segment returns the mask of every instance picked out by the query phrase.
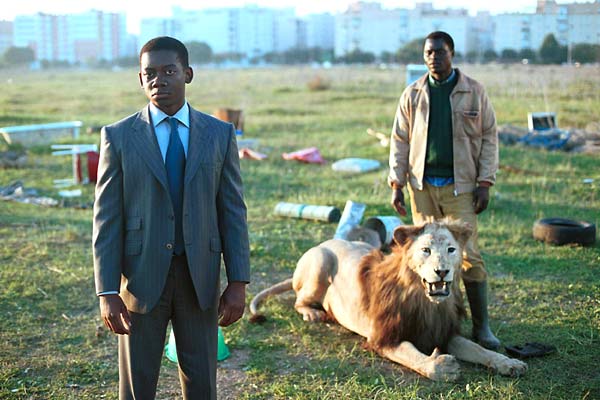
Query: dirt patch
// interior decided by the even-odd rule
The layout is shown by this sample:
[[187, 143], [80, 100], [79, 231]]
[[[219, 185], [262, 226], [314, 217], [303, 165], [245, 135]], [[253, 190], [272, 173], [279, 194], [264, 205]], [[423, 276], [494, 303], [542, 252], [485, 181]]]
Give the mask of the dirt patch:
[[243, 368], [244, 368], [249, 358], [249, 350], [237, 350], [233, 351], [233, 349], [229, 358], [218, 363], [217, 376], [217, 385], [218, 391], [217, 398], [220, 400], [238, 399], [245, 390], [247, 375]]
[[[246, 386], [247, 376], [244, 368], [249, 358], [249, 350], [231, 350], [231, 355], [225, 360], [218, 362], [217, 367], [217, 387], [218, 389], [217, 400], [231, 400], [240, 398], [242, 393], [246, 393]], [[169, 362], [161, 368], [156, 398], [159, 399], [181, 399], [181, 392], [177, 364]]]

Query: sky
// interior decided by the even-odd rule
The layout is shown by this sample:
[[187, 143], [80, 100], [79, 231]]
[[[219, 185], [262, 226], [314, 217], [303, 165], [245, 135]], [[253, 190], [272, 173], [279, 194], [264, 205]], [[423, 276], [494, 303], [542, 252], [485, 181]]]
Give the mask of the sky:
[[[83, 12], [93, 9], [111, 12], [123, 12], [127, 14], [127, 30], [135, 34], [139, 33], [139, 23], [142, 18], [155, 17], [169, 17], [171, 13], [171, 6], [175, 5], [187, 9], [193, 9], [221, 7], [237, 7], [252, 4], [264, 7], [280, 8], [285, 7], [294, 7], [298, 16], [314, 13], [329, 12], [333, 13], [345, 11], [349, 4], [355, 2], [350, 0], [254, 0], [250, 1], [234, 0], [220, 0], [216, 1], [196, 0], [163, 0], [159, 2], [155, 0], [18, 0], [7, 0], [0, 7], [0, 20], [13, 20], [16, 15], [42, 12], [52, 14], [66, 14]], [[435, 9], [444, 8], [467, 8], [471, 14], [481, 11], [489, 11], [493, 14], [508, 12], [534, 12], [537, 0], [499, 0], [490, 2], [478, 0], [423, 0], [419, 2], [432, 2]], [[382, 4], [383, 8], [414, 8], [415, 0], [372, 0]], [[558, 3], [573, 2], [559, 0]]]

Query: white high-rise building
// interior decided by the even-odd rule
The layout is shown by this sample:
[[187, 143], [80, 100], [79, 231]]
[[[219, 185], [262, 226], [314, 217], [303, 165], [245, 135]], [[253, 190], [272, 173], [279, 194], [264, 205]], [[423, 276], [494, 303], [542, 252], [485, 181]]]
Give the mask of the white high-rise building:
[[197, 10], [189, 10], [174, 6], [172, 18], [162, 19], [157, 18], [141, 20], [140, 46], [152, 37], [164, 35], [173, 36], [185, 43], [193, 41], [203, 42], [209, 45], [215, 54], [230, 53], [244, 54], [248, 58], [258, 57], [270, 52], [281, 52], [299, 46], [299, 34], [300, 27], [293, 9], [289, 8], [279, 9], [274, 9], [255, 6], [248, 6], [240, 8], [216, 8]]
[[140, 49], [145, 43], [154, 38], [160, 36], [175, 36], [175, 32], [174, 23], [173, 19], [157, 18], [147, 18], [141, 20], [140, 25], [140, 32], [138, 40], [138, 45]]
[[99, 11], [90, 11], [85, 13], [56, 16], [40, 13], [32, 15], [20, 15], [15, 18], [14, 25], [14, 45], [20, 47], [29, 47], [33, 49], [37, 60], [77, 62], [87, 63], [87, 62], [104, 60], [111, 61], [130, 55], [128, 51], [125, 18], [125, 14], [106, 13]]
[[314, 14], [308, 15], [303, 19], [305, 31], [303, 40], [299, 40], [300, 43], [306, 47], [311, 48], [332, 49], [334, 48], [335, 26], [335, 18], [332, 14], [326, 13]]
[[527, 48], [535, 50], [540, 48], [545, 37], [549, 34], [553, 34], [559, 43], [563, 45], [570, 45], [581, 43], [600, 44], [600, 0], [589, 3], [581, 3], [559, 4], [552, 0], [538, 0], [537, 8], [535, 13], [513, 13], [501, 14], [494, 17], [495, 29], [493, 38], [494, 48], [497, 52], [507, 49], [521, 50]]
[[0, 57], [9, 47], [13, 46], [14, 38], [13, 32], [14, 28], [14, 23], [11, 21], [0, 21]]
[[434, 9], [431, 3], [417, 3], [416, 7], [410, 11], [409, 18], [409, 31], [408, 35], [412, 40], [425, 37], [430, 33], [434, 31], [444, 31], [451, 35], [453, 39], [455, 52], [465, 55], [468, 50], [467, 44], [470, 36], [475, 33], [470, 31], [471, 19], [466, 9]]
[[409, 36], [408, 15], [408, 9], [383, 9], [379, 3], [369, 2], [358, 2], [350, 5], [346, 11], [335, 16], [335, 41], [334, 52], [336, 56], [342, 56], [357, 50], [374, 53], [377, 57], [384, 52], [396, 52], [402, 45], [406, 43]]

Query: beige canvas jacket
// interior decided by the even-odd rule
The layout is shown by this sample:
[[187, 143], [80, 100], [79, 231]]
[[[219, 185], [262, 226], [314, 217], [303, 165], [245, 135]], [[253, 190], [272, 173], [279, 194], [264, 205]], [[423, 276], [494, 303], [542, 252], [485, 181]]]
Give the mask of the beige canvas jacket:
[[[494, 185], [498, 166], [498, 140], [495, 113], [482, 85], [456, 69], [458, 81], [450, 96], [452, 116], [454, 175], [455, 194], [466, 193], [474, 190], [478, 182], [486, 181]], [[406, 88], [401, 96], [396, 113], [391, 137], [388, 184], [404, 187], [408, 180], [414, 190], [422, 190], [426, 155], [428, 124], [430, 107], [428, 81], [428, 73]]]

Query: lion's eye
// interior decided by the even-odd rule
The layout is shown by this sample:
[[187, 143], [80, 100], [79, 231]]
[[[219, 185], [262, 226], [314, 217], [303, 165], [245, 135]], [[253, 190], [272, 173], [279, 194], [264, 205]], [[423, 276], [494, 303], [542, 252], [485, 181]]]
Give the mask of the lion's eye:
[[451, 254], [453, 254], [456, 250], [456, 248], [454, 247], [449, 247], [448, 249], [448, 253]]
[[430, 255], [431, 253], [431, 249], [427, 247], [423, 248], [422, 247], [422, 252], [427, 255]]

